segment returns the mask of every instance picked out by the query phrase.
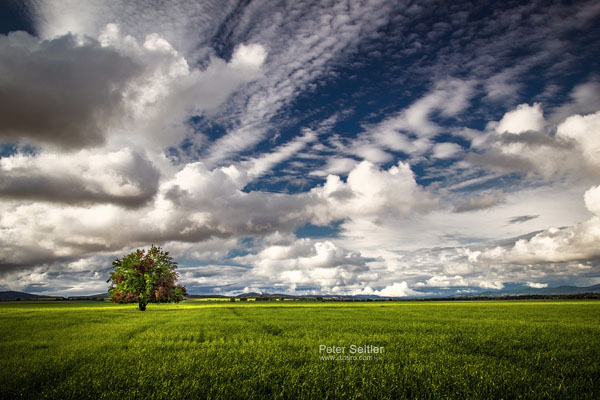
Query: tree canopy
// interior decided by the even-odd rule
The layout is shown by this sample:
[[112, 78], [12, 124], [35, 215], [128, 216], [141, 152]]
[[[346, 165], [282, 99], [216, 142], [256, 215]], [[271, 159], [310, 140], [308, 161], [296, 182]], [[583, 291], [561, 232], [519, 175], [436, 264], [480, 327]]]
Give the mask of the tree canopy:
[[176, 285], [178, 275], [176, 271], [177, 265], [169, 255], [159, 247], [153, 245], [148, 251], [139, 249], [121, 258], [117, 258], [112, 264], [113, 269], [107, 282], [111, 282], [108, 292], [110, 296], [110, 300], [117, 303], [138, 303], [141, 311], [145, 310], [148, 303], [171, 302], [180, 302], [187, 293], [184, 286]]

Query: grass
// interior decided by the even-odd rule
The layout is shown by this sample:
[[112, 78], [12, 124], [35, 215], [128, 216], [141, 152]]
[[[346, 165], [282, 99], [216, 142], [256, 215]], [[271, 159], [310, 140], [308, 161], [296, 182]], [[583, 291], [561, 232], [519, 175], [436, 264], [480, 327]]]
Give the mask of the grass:
[[[177, 304], [149, 305], [147, 312], [138, 312], [135, 306], [86, 301], [69, 303], [58, 302], [0, 303], [0, 397], [5, 399], [152, 398], [176, 399], [215, 398], [371, 398], [386, 399], [419, 398], [425, 399], [462, 398], [500, 399], [513, 398], [600, 398], [600, 301], [377, 302], [367, 303], [311, 303], [289, 302], [265, 303], [238, 303], [194, 301]], [[384, 352], [369, 360], [326, 360], [327, 354], [319, 351], [319, 345], [346, 347], [344, 355], [349, 356], [349, 345], [383, 346]]]

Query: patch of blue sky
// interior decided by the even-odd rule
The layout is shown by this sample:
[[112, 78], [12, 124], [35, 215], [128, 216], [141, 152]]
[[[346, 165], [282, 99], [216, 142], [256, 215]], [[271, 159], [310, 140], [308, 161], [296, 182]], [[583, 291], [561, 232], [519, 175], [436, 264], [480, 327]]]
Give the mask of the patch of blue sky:
[[341, 221], [336, 221], [326, 226], [319, 226], [308, 223], [299, 228], [295, 231], [295, 235], [299, 238], [335, 238], [339, 236], [341, 232], [343, 220], [339, 220]]
[[28, 17], [28, 13], [26, 10], [26, 5], [19, 1], [9, 1], [4, 2], [0, 14], [0, 34], [7, 34], [13, 31], [25, 31], [33, 35], [35, 32], [34, 26]]
[[5, 157], [10, 156], [17, 153], [19, 149], [17, 144], [0, 144], [0, 157]]

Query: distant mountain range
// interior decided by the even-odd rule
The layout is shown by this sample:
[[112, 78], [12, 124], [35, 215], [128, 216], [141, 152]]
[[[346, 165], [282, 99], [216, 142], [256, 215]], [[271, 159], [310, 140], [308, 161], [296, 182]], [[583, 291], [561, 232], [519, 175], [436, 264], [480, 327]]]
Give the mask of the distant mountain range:
[[88, 299], [109, 298], [108, 293], [104, 293], [91, 295], [79, 296], [62, 296], [40, 295], [23, 292], [15, 291], [0, 291], [0, 301], [15, 300], [29, 300], [52, 299], [66, 298], [75, 299]]
[[0, 300], [15, 300], [19, 299], [24, 300], [32, 300], [46, 298], [52, 298], [56, 296], [37, 295], [23, 292], [13, 291], [2, 291], [0, 294]]
[[[464, 298], [471, 297], [496, 297], [515, 296], [538, 295], [574, 295], [590, 293], [600, 293], [600, 284], [586, 287], [568, 286], [564, 286], [544, 288], [525, 288], [506, 290], [488, 291], [473, 293], [468, 295], [452, 296]], [[234, 297], [238, 298], [251, 297], [261, 297], [300, 298], [313, 298], [320, 297], [330, 299], [334, 298], [341, 299], [386, 299], [391, 297], [381, 297], [374, 295], [341, 296], [335, 295], [303, 295], [297, 296], [285, 294], [273, 294], [247, 293], [234, 296], [217, 295], [215, 294], [191, 295], [185, 296], [189, 298], [223, 298]], [[19, 300], [34, 300], [58, 298], [67, 298], [67, 296], [59, 296], [39, 295], [15, 291], [0, 291], [0, 301]], [[105, 299], [109, 297], [107, 293], [98, 294], [83, 296], [68, 296], [69, 299]], [[408, 299], [404, 297], [396, 299]]]

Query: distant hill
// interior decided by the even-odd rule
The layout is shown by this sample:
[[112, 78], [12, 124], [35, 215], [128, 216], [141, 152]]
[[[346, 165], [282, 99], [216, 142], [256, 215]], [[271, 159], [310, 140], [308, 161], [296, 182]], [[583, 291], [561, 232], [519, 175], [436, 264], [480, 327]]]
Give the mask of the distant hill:
[[67, 298], [72, 299], [107, 299], [110, 297], [108, 293], [106, 292], [104, 293], [90, 295], [80, 296], [70, 296]]
[[256, 297], [263, 296], [263, 294], [255, 292], [251, 292], [247, 293], [243, 293], [236, 296], [234, 296], [240, 298], [245, 297]]
[[[21, 300], [29, 300], [52, 299], [67, 299], [67, 296], [62, 296], [40, 295], [23, 292], [15, 291], [0, 291], [0, 301]], [[109, 297], [107, 293], [102, 293], [98, 294], [79, 296], [69, 296], [68, 299], [73, 300], [84, 300], [101, 299], [105, 299]]]
[[32, 300], [46, 298], [55, 298], [56, 296], [43, 295], [39, 295], [22, 292], [16, 291], [0, 291], [0, 300], [15, 300], [19, 299], [24, 300]]

